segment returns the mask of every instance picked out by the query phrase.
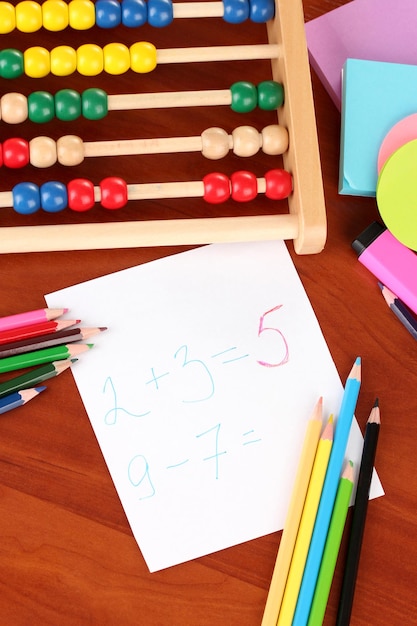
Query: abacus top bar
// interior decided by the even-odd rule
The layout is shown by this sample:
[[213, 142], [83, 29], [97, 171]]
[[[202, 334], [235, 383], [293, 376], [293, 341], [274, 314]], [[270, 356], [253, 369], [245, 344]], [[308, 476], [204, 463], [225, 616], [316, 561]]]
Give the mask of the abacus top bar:
[[78, 30], [87, 30], [95, 26], [105, 29], [110, 29], [121, 25], [131, 28], [139, 27], [147, 23], [152, 26], [160, 28], [170, 25], [175, 18], [221, 17], [227, 22], [235, 24], [241, 23], [248, 19], [258, 23], [265, 23], [274, 17], [275, 9], [274, 0], [221, 0], [210, 2], [174, 3], [170, 0], [98, 0], [94, 3], [90, 0], [71, 0], [68, 4], [62, 0], [47, 0], [41, 4], [32, 0], [23, 0], [15, 6], [8, 2], [0, 2], [0, 34], [9, 33], [16, 29], [25, 33], [33, 33], [43, 28], [53, 32], [61, 31], [68, 27]]

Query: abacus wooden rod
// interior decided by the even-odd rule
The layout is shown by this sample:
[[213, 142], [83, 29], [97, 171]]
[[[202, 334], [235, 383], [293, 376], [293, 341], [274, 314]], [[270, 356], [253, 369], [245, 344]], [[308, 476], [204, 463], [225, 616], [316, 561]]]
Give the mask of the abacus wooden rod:
[[159, 93], [121, 94], [108, 95], [108, 111], [115, 111], [141, 109], [189, 107], [231, 105], [232, 99], [230, 88], [220, 90], [210, 90], [190, 91]]
[[298, 235], [298, 219], [296, 215], [284, 214], [272, 216], [227, 217], [193, 219], [140, 221], [86, 224], [71, 224], [11, 227], [0, 227], [0, 253], [12, 253], [129, 248], [172, 245], [201, 245], [215, 243], [270, 240], [274, 239], [295, 239]]
[[[166, 198], [197, 198], [205, 196], [205, 185], [204, 180], [192, 180], [188, 181], [161, 182], [149, 183], [131, 183], [126, 185], [127, 200], [152, 200]], [[292, 183], [290, 175], [283, 170], [271, 170], [269, 174], [276, 174], [279, 178], [274, 183], [279, 188], [274, 197], [276, 199], [282, 199], [288, 197], [291, 191]], [[7, 208], [13, 206], [13, 190], [0, 192], [0, 208]], [[256, 185], [256, 194], [267, 193], [267, 185], [266, 178], [253, 178]], [[102, 197], [102, 191], [100, 185], [93, 185], [94, 202], [100, 202]]]
[[70, 166], [80, 165], [87, 157], [117, 156], [191, 152], [200, 151], [205, 158], [215, 160], [223, 158], [232, 150], [239, 157], [249, 157], [254, 155], [261, 149], [267, 155], [280, 155], [288, 149], [288, 134], [286, 129], [278, 125], [268, 125], [260, 132], [252, 126], [241, 126], [234, 129], [230, 135], [225, 130], [218, 127], [207, 128], [200, 136], [139, 139], [132, 139], [85, 142], [77, 135], [65, 135], [55, 141], [51, 138], [43, 136], [36, 137], [29, 141], [17, 138], [8, 139], [3, 145], [3, 163], [5, 167], [18, 168], [30, 164], [35, 167], [42, 168], [52, 167], [58, 161], [61, 165]]
[[277, 58], [280, 52], [280, 47], [275, 44], [250, 44], [246, 45], [224, 46], [161, 49], [156, 51], [157, 63], [161, 64], [211, 62], [222, 61], [257, 60], [261, 60]]
[[187, 18], [214, 17], [224, 17], [224, 7], [223, 2], [219, 0], [220, 1], [202, 2], [173, 3], [173, 17], [182, 19]]
[[[3, 2], [3, 22], [0, 26], [0, 34], [6, 34], [12, 32], [15, 28], [24, 33], [31, 33], [42, 29], [56, 32], [64, 30], [68, 25], [71, 29], [84, 31], [96, 26], [107, 29], [114, 28], [120, 24], [130, 27], [141, 27], [148, 21], [152, 26], [161, 27], [169, 25], [174, 19], [220, 17], [231, 23], [240, 23], [249, 17], [253, 19], [247, 5], [248, 13], [242, 12], [242, 7], [230, 5], [226, 15], [224, 4], [221, 0], [213, 0], [208, 2], [176, 3], [166, 3], [159, 12], [154, 10], [159, 5], [152, 3], [150, 16], [146, 4], [139, 5], [133, 15], [129, 13], [125, 14], [121, 8], [110, 7], [97, 13], [95, 5], [91, 0], [84, 3], [82, 15], [78, 9], [72, 10], [73, 4], [71, 0], [66, 7], [61, 2], [59, 6], [53, 7], [53, 3], [49, 3], [44, 6], [32, 0], [30, 3], [20, 2], [15, 6]], [[274, 6], [270, 0], [265, 0], [257, 5], [255, 21], [265, 22], [273, 17]]]

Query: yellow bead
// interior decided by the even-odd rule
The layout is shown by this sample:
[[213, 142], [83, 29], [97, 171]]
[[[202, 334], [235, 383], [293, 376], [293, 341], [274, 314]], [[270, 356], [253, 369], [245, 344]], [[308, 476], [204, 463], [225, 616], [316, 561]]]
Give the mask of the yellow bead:
[[27, 99], [23, 94], [10, 92], [3, 95], [0, 100], [1, 119], [8, 124], [18, 124], [24, 122], [28, 117], [28, 110]]
[[95, 4], [89, 0], [71, 0], [68, 6], [69, 22], [70, 27], [77, 30], [86, 30], [92, 28], [95, 24]]
[[130, 68], [130, 56], [129, 49], [123, 43], [111, 43], [104, 46], [103, 51], [104, 65], [104, 69], [106, 73], [114, 75], [119, 75], [127, 72]]
[[23, 53], [24, 61], [24, 71], [27, 76], [34, 78], [41, 78], [47, 76], [50, 72], [50, 54], [48, 50], [40, 46], [36, 46], [29, 48]]
[[56, 32], [64, 30], [69, 24], [69, 16], [68, 5], [62, 0], [46, 0], [42, 5], [42, 11], [43, 25], [46, 30]]
[[79, 137], [74, 135], [61, 136], [57, 141], [57, 157], [60, 164], [67, 166], [73, 166], [81, 164], [85, 158], [83, 140]]
[[77, 69], [79, 73], [85, 76], [95, 76], [101, 73], [104, 67], [103, 54], [103, 50], [98, 45], [92, 44], [83, 44], [77, 50]]
[[77, 53], [75, 49], [65, 45], [55, 47], [51, 50], [50, 55], [51, 73], [56, 76], [67, 76], [73, 74], [77, 68]]
[[138, 42], [130, 46], [130, 58], [131, 56], [130, 65], [132, 70], [137, 73], [147, 73], [153, 71], [157, 64], [157, 52], [155, 46], [148, 42]]
[[15, 7], [8, 2], [0, 2], [0, 34], [6, 34], [12, 32], [16, 28], [16, 24]]
[[42, 10], [39, 3], [29, 0], [24, 0], [17, 4], [15, 9], [16, 19], [16, 26], [19, 31], [26, 33], [30, 33], [38, 31], [42, 26]]
[[56, 142], [51, 138], [42, 136], [38, 136], [29, 141], [29, 146], [30, 162], [34, 167], [41, 168], [45, 168], [53, 166], [57, 161], [57, 153]]

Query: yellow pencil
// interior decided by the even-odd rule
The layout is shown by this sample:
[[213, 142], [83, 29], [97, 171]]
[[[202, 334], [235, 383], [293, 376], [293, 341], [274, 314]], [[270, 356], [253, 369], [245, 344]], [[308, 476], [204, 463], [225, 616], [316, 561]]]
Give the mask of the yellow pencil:
[[276, 626], [287, 578], [306, 495], [322, 427], [322, 398], [319, 398], [307, 427], [300, 459], [294, 484], [276, 561], [271, 581], [261, 626]]
[[319, 441], [303, 510], [286, 585], [279, 615], [277, 626], [291, 626], [292, 623], [309, 547], [326, 472], [333, 442], [333, 417], [331, 415]]

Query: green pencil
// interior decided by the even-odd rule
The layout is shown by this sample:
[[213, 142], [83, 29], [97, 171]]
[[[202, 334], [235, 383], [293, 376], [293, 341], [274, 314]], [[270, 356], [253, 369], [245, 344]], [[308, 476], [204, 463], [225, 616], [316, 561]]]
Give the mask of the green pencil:
[[336, 564], [344, 529], [353, 486], [353, 463], [349, 461], [340, 479], [324, 550], [310, 612], [307, 626], [320, 626], [323, 622]]
[[0, 384], [0, 398], [21, 390], [35, 387], [40, 383], [56, 376], [67, 369], [76, 359], [64, 360], [50, 363], [34, 369], [26, 373], [4, 382]]
[[34, 366], [59, 360], [63, 360], [75, 358], [81, 353], [93, 347], [93, 344], [65, 344], [21, 354], [7, 357], [0, 359], [0, 373], [3, 373]]

